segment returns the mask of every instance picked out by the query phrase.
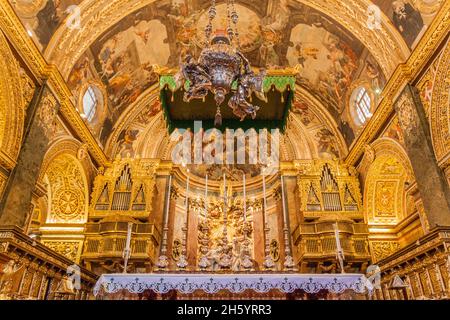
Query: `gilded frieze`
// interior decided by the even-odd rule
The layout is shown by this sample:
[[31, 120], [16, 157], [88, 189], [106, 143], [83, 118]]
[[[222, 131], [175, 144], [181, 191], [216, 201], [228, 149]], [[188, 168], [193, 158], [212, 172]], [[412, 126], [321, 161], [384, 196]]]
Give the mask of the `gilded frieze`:
[[78, 262], [80, 254], [81, 254], [81, 249], [82, 241], [72, 241], [54, 240], [56, 241], [50, 240], [49, 240], [42, 241], [43, 244], [58, 253], [75, 262]]

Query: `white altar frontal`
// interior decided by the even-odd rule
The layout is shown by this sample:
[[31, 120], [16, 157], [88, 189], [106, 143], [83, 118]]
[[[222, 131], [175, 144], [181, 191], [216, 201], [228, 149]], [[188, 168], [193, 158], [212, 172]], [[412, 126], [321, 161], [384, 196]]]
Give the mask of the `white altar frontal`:
[[290, 273], [238, 274], [226, 274], [164, 273], [156, 273], [152, 274], [103, 274], [96, 283], [93, 293], [99, 299], [134, 299], [138, 300], [153, 299], [222, 299], [237, 298], [241, 299], [252, 298], [301, 299], [364, 299], [371, 289], [370, 282], [363, 274], [294, 274]]

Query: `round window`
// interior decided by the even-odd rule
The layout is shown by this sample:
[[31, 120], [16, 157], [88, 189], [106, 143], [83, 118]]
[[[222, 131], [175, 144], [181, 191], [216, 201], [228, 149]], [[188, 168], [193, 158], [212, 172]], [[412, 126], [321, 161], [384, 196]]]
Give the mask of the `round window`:
[[356, 123], [360, 125], [364, 124], [372, 115], [371, 110], [371, 98], [368, 91], [365, 87], [358, 87], [353, 93], [353, 100], [352, 98], [353, 104], [353, 115]]
[[85, 118], [90, 122], [93, 120], [95, 115], [97, 111], [99, 100], [96, 93], [96, 88], [92, 86], [89, 86], [85, 92], [84, 96], [83, 97], [83, 110]]

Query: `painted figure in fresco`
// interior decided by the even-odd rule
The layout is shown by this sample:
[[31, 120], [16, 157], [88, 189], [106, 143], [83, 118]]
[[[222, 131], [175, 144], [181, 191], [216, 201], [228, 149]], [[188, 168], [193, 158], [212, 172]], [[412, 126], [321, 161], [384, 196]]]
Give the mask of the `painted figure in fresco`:
[[35, 31], [38, 37], [41, 44], [45, 47], [49, 42], [53, 33], [59, 25], [62, 18], [62, 11], [60, 8], [61, 0], [48, 0], [44, 8], [37, 14], [37, 18], [39, 22], [38, 26]]
[[309, 107], [307, 103], [303, 101], [295, 101], [293, 104], [292, 108], [292, 112], [299, 115], [300, 117], [301, 122], [306, 126], [308, 126], [314, 119], [314, 115], [310, 112]]
[[382, 84], [379, 82], [383, 81], [380, 78], [380, 73], [378, 69], [375, 65], [375, 64], [368, 60], [367, 60], [365, 65], [366, 69], [366, 73], [367, 77], [371, 80], [371, 85], [372, 89], [376, 92], [380, 92]]
[[412, 5], [403, 0], [397, 0], [392, 3], [393, 11], [393, 20], [394, 24], [399, 31], [402, 35], [409, 47], [411, 47], [418, 35], [424, 27], [423, 19], [419, 11], [415, 9]]
[[318, 144], [319, 154], [328, 154], [332, 156], [338, 157], [340, 155], [339, 154], [335, 146], [334, 147], [335, 138], [332, 132], [325, 128], [323, 128], [317, 132], [316, 135], [317, 140]]
[[339, 100], [343, 99], [343, 97], [348, 87], [351, 83], [354, 70], [356, 70], [357, 66], [357, 59], [355, 54], [351, 48], [346, 44], [342, 42], [337, 39], [333, 39], [330, 43], [325, 44], [326, 48], [330, 51], [327, 57], [332, 63], [332, 67], [331, 71], [333, 75], [334, 80], [333, 87], [333, 95]]
[[263, 42], [259, 50], [261, 59], [264, 65], [273, 67], [281, 64], [280, 58], [280, 54], [278, 46], [282, 39], [282, 35], [289, 21], [290, 11], [289, 7], [287, 5], [287, 0], [281, 0], [274, 16], [266, 17], [264, 22], [262, 23], [261, 28]]
[[299, 64], [303, 67], [305, 67], [305, 61], [309, 58], [313, 58], [311, 59], [317, 60], [319, 51], [319, 49], [315, 47], [307, 47], [301, 42], [300, 42], [295, 45], [295, 51], [297, 58]]
[[341, 120], [339, 124], [339, 128], [348, 146], [350, 146], [353, 141], [355, 138], [355, 134], [353, 130], [347, 121], [343, 120]]
[[136, 141], [139, 134], [139, 130], [126, 130], [123, 134], [123, 138], [118, 141], [119, 147], [119, 151], [116, 153], [121, 155], [121, 157], [133, 157], [135, 156], [135, 152], [133, 144]]
[[172, 3], [171, 9], [171, 13], [167, 15], [175, 29], [176, 44], [179, 51], [179, 56], [183, 61], [188, 54], [196, 56], [197, 52], [197, 48], [194, 41], [195, 37], [197, 33], [197, 28], [196, 24], [200, 15], [203, 14], [204, 10], [197, 11], [190, 14], [186, 4], [184, 3]]
[[70, 88], [73, 92], [77, 92], [80, 87], [84, 84], [89, 77], [89, 59], [86, 55], [84, 58], [80, 59], [78, 63], [76, 64], [71, 73], [68, 80], [68, 84]]

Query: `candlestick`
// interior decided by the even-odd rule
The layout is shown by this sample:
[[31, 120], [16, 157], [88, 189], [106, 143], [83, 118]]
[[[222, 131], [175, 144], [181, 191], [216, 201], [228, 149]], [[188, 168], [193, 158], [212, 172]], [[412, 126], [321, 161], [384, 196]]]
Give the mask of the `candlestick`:
[[269, 234], [270, 228], [269, 230], [267, 219], [267, 213], [266, 209], [267, 205], [266, 198], [266, 191], [265, 176], [263, 173], [263, 209], [265, 232], [265, 254], [264, 267], [269, 270], [273, 269], [273, 268], [275, 264], [271, 255], [270, 255]]
[[339, 231], [337, 221], [333, 226], [335, 235], [336, 245], [336, 252], [338, 261], [341, 269], [341, 273], [345, 273], [344, 268], [344, 259], [345, 259], [343, 250], [341, 244], [339, 236]]
[[208, 209], [208, 205], [207, 201], [208, 197], [208, 174], [206, 174], [205, 192], [205, 197], [204, 202], [205, 200], [205, 219], [207, 219]]
[[243, 237], [244, 237], [243, 245], [242, 249], [244, 253], [243, 258], [241, 262], [241, 266], [246, 270], [250, 270], [253, 266], [253, 261], [252, 263], [249, 250], [249, 246], [250, 242], [248, 238], [247, 240], [247, 235], [246, 224], [247, 220], [246, 193], [246, 176], [244, 171], [243, 176], [243, 199], [244, 221]]
[[177, 265], [178, 269], [183, 270], [187, 267], [188, 263], [187, 258], [187, 236], [188, 226], [189, 218], [188, 220], [189, 206], [189, 183], [190, 179], [189, 174], [189, 169], [187, 169], [186, 191], [186, 201], [185, 205], [186, 219], [185, 225], [183, 230], [184, 234], [182, 246], [183, 246], [183, 251], [178, 260]]
[[263, 203], [264, 207], [263, 209], [264, 217], [266, 217], [266, 188], [265, 179], [265, 175], [263, 175]]
[[246, 208], [247, 210], [246, 205], [246, 177], [244, 172], [243, 174], [243, 203], [244, 217], [244, 221], [246, 221]]
[[157, 266], [159, 269], [163, 269], [167, 267], [169, 265], [169, 261], [167, 255], [166, 257], [167, 247], [168, 223], [169, 217], [170, 203], [171, 189], [172, 177], [170, 174], [169, 178], [168, 187], [168, 191], [166, 201], [166, 207], [164, 219], [163, 234], [160, 255], [157, 262]]
[[123, 273], [127, 273], [127, 269], [128, 261], [131, 255], [131, 235], [133, 223], [129, 221], [128, 226], [127, 232], [126, 245], [123, 253], [124, 261], [124, 266]]
[[223, 188], [224, 187], [223, 191], [224, 193], [224, 219], [226, 220], [227, 203], [227, 193], [226, 180], [226, 176], [224, 172], [223, 176], [224, 182]]
[[[222, 241], [222, 245], [224, 248], [227, 247], [228, 243], [227, 226], [227, 209], [228, 211], [227, 198], [226, 177], [225, 172], [223, 176], [224, 178], [224, 199], [223, 220], [223, 230]], [[225, 254], [220, 258], [220, 262], [219, 263], [220, 267], [226, 269], [230, 267], [231, 263], [231, 257], [229, 254]]]
[[186, 213], [188, 212], [188, 208], [189, 194], [189, 179], [190, 181], [189, 173], [189, 169], [187, 172], [186, 190], [186, 204], [185, 202], [186, 208]]
[[294, 268], [295, 264], [294, 260], [292, 256], [292, 251], [290, 245], [290, 235], [288, 221], [288, 214], [286, 208], [285, 197], [284, 182], [284, 178], [281, 174], [281, 184], [282, 198], [283, 220], [283, 231], [284, 235], [285, 251], [285, 258], [284, 265], [285, 269], [290, 270]]

